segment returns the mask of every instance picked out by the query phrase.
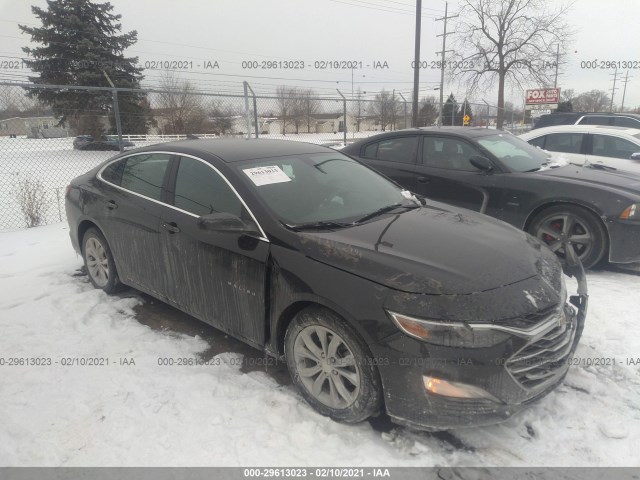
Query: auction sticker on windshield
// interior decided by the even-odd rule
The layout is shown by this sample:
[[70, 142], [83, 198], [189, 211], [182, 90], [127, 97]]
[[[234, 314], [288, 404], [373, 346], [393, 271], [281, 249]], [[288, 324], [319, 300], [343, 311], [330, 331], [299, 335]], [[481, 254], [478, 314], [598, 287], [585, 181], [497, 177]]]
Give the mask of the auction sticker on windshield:
[[253, 182], [257, 186], [287, 182], [291, 181], [291, 180], [284, 171], [277, 166], [265, 166], [247, 169], [242, 170]]

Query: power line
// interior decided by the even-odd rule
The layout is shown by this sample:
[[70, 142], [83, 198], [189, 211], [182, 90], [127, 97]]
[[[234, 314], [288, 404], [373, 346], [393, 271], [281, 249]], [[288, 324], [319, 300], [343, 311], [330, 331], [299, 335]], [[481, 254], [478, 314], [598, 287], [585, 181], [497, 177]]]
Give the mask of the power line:
[[[362, 0], [349, 0], [355, 2], [360, 2], [360, 4], [349, 3], [343, 0], [328, 0], [337, 3], [366, 9], [382, 11], [388, 13], [394, 13], [398, 14], [414, 16], [413, 11], [400, 9], [393, 7], [388, 7], [377, 4], [373, 4], [366, 2]], [[422, 15], [423, 17], [427, 17], [434, 18], [436, 15]]]
[[445, 16], [441, 18], [436, 19], [436, 21], [444, 21], [443, 34], [436, 36], [442, 36], [441, 66], [440, 93], [439, 120], [439, 124], [442, 125], [443, 102], [444, 100], [443, 96], [444, 92], [444, 80], [445, 58], [445, 54], [447, 53], [446, 46], [446, 36], [451, 33], [447, 33], [447, 22], [449, 18], [455, 18], [460, 15], [448, 16], [448, 1], [445, 4]]

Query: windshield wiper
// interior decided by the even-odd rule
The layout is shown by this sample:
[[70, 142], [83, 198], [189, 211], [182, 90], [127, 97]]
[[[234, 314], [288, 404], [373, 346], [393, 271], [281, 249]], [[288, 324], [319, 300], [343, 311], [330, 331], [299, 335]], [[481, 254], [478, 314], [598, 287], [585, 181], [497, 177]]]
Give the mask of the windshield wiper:
[[335, 229], [345, 228], [354, 225], [350, 223], [335, 222], [333, 221], [319, 221], [317, 222], [312, 222], [300, 224], [285, 224], [288, 228], [294, 231], [312, 230]]
[[409, 209], [413, 209], [420, 208], [420, 205], [414, 204], [408, 205], [404, 205], [400, 203], [390, 205], [380, 208], [375, 211], [370, 213], [355, 221], [354, 224], [358, 224], [366, 221], [375, 217], [394, 210], [400, 208]]
[[602, 164], [598, 163], [589, 163], [583, 166], [591, 168], [595, 169], [617, 171], [617, 168]]
[[539, 171], [544, 167], [549, 165], [551, 163], [549, 161], [542, 163], [540, 166], [535, 168], [523, 171], [523, 173], [529, 173]]

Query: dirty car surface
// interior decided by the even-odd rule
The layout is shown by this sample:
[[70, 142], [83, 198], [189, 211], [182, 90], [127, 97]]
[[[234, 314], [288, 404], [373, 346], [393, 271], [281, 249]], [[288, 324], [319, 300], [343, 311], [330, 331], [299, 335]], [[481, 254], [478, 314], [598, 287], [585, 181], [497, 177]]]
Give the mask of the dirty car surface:
[[302, 396], [322, 414], [343, 422], [357, 422], [385, 410], [395, 422], [420, 428], [437, 429], [493, 423], [504, 420], [558, 385], [567, 373], [569, 356], [578, 343], [586, 313], [586, 290], [568, 302], [560, 263], [551, 251], [538, 240], [505, 223], [468, 210], [418, 198], [362, 164], [326, 147], [296, 142], [254, 140], [189, 140], [138, 149], [118, 155], [73, 181], [67, 191], [66, 206], [72, 244], [83, 256], [93, 285], [110, 293], [126, 284], [154, 296], [274, 356], [283, 357]]

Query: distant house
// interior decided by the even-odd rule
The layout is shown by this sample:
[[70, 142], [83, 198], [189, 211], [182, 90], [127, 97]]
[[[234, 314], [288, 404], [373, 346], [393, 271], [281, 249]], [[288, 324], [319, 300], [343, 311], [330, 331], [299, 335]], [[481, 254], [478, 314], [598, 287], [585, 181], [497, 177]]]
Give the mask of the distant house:
[[12, 135], [25, 136], [28, 138], [56, 138], [67, 137], [71, 135], [70, 130], [64, 126], [57, 126], [58, 120], [52, 116], [45, 116], [41, 117], [16, 117], [0, 120], [0, 136], [8, 136]]
[[375, 116], [371, 115], [363, 115], [361, 116], [354, 116], [351, 121], [352, 122], [348, 127], [349, 131], [353, 132], [366, 131], [381, 131], [382, 129], [379, 119]]
[[[281, 117], [275, 117], [268, 120], [268, 134], [283, 134], [283, 125], [285, 126], [284, 131], [286, 134], [305, 133], [336, 133], [345, 131], [345, 116], [341, 113], [315, 113], [308, 117], [290, 118], [284, 119]], [[354, 122], [353, 116], [347, 114], [346, 119], [347, 129], [349, 129], [349, 125]]]

